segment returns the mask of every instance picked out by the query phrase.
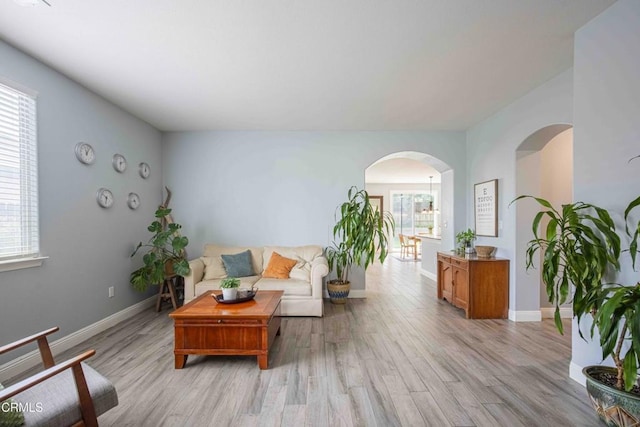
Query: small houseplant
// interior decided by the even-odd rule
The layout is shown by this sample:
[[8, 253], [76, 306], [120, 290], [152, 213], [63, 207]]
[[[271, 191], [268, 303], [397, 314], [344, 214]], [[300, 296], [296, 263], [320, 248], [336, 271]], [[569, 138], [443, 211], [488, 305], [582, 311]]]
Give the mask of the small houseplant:
[[[640, 420], [640, 396], [637, 385], [640, 350], [640, 282], [628, 286], [604, 281], [605, 275], [612, 270], [620, 270], [621, 245], [621, 240], [609, 211], [594, 205], [580, 202], [564, 205], [557, 211], [547, 200], [530, 196], [521, 196], [516, 199], [533, 198], [544, 208], [536, 214], [532, 224], [534, 239], [529, 242], [526, 253], [526, 267], [531, 268], [542, 255], [541, 274], [549, 301], [555, 305], [555, 323], [559, 332], [564, 333], [560, 314], [560, 305], [571, 300], [573, 313], [579, 325], [586, 315], [592, 318], [590, 333], [592, 339], [598, 330], [603, 360], [610, 356], [616, 367], [588, 366], [582, 370], [587, 378], [587, 389], [599, 415], [609, 425], [621, 425], [614, 419], [624, 412], [624, 417], [636, 423]], [[639, 196], [629, 204], [624, 213], [625, 229], [630, 238], [629, 252], [634, 270], [640, 231], [640, 221], [629, 229], [630, 214], [640, 203]], [[549, 220], [542, 234], [538, 229], [545, 216]], [[573, 285], [573, 297], [571, 298], [571, 285]], [[584, 340], [582, 332], [578, 327], [580, 335]]]
[[366, 268], [377, 258], [380, 262], [384, 262], [388, 253], [388, 235], [394, 232], [395, 224], [393, 218], [389, 212], [380, 212], [371, 205], [367, 190], [359, 190], [354, 186], [348, 190], [348, 200], [337, 207], [335, 215], [337, 221], [333, 229], [333, 237], [340, 241], [325, 249], [330, 271], [334, 269], [338, 278], [327, 281], [327, 289], [332, 303], [345, 303], [350, 290], [349, 274], [352, 264]]
[[220, 286], [223, 296], [223, 300], [235, 300], [237, 297], [237, 291], [240, 285], [240, 281], [238, 278], [234, 278], [230, 277], [231, 278], [226, 278], [221, 280]]
[[471, 244], [476, 238], [475, 232], [469, 227], [466, 231], [462, 231], [456, 234], [456, 240], [459, 245], [459, 251], [463, 253], [471, 253], [472, 251]]
[[140, 250], [147, 250], [143, 257], [143, 266], [131, 273], [130, 282], [134, 289], [142, 292], [147, 290], [150, 285], [162, 283], [167, 276], [175, 275], [184, 276], [190, 273], [190, 268], [185, 255], [185, 249], [188, 244], [188, 238], [180, 234], [181, 225], [174, 223], [166, 223], [165, 219], [170, 213], [172, 209], [160, 207], [155, 212], [155, 219], [147, 229], [154, 234], [146, 244], [140, 242], [130, 257], [134, 257]]

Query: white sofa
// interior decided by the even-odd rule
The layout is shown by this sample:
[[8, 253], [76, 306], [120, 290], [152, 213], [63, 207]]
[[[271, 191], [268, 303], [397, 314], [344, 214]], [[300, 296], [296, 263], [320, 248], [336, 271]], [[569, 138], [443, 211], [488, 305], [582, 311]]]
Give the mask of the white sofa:
[[[280, 290], [284, 291], [281, 303], [281, 315], [286, 316], [314, 316], [321, 317], [323, 313], [323, 305], [322, 280], [328, 273], [328, 265], [321, 246], [314, 245], [295, 247], [270, 246], [264, 247], [229, 247], [207, 244], [204, 249], [203, 257], [189, 261], [191, 272], [184, 279], [185, 304], [205, 292], [220, 289], [220, 281], [227, 276], [221, 261], [221, 255], [231, 255], [250, 250], [253, 268], [256, 275], [240, 278], [242, 287], [250, 287], [254, 285], [260, 290]], [[263, 278], [262, 274], [267, 267], [274, 251], [284, 257], [299, 261], [292, 270], [288, 279]]]

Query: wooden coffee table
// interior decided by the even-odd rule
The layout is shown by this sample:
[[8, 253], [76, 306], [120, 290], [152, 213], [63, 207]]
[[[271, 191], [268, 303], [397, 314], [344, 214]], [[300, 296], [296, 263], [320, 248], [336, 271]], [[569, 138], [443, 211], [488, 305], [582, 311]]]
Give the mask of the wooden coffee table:
[[276, 336], [280, 334], [280, 302], [284, 291], [259, 291], [253, 300], [236, 304], [220, 304], [211, 296], [213, 292], [209, 291], [169, 314], [174, 320], [174, 334], [175, 338], [174, 351], [176, 369], [183, 369], [189, 354], [202, 355], [257, 355], [259, 369], [268, 369], [268, 351]]

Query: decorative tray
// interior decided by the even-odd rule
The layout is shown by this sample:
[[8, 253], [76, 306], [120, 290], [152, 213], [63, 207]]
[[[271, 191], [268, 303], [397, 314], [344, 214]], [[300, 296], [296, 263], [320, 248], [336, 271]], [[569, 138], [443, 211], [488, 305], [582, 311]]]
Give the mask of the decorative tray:
[[233, 300], [224, 300], [223, 298], [223, 293], [217, 294], [212, 293], [211, 295], [218, 303], [227, 304], [233, 304], [240, 303], [252, 300], [255, 296], [257, 292], [257, 290], [251, 290], [249, 291], [248, 291], [245, 297], [237, 298]]

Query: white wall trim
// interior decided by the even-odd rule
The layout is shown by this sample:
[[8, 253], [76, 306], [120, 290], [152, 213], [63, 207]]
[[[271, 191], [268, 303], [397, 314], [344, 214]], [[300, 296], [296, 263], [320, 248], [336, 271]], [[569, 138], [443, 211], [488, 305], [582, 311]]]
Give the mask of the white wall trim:
[[[155, 304], [157, 296], [153, 296], [120, 311], [88, 326], [50, 343], [51, 350], [54, 356], [71, 348], [89, 339], [122, 321], [127, 319], [147, 309]], [[0, 366], [0, 380], [6, 380], [15, 376], [41, 363], [41, 357], [38, 350], [34, 350]]]
[[437, 275], [428, 271], [423, 268], [420, 269], [420, 274], [432, 280], [437, 282]]
[[586, 378], [582, 372], [583, 367], [571, 361], [570, 366], [570, 370], [569, 375], [570, 373], [570, 378], [577, 382], [583, 386], [586, 387]]
[[[365, 290], [361, 289], [351, 289], [349, 293], [348, 298], [367, 298], [366, 292], [366, 288]], [[323, 296], [325, 299], [329, 299], [329, 295], [326, 289], [325, 288], [323, 291]]]
[[38, 267], [42, 266], [44, 260], [48, 259], [48, 256], [38, 256], [36, 257], [24, 258], [20, 258], [8, 260], [0, 261], [0, 272], [16, 270], [29, 268]]
[[[555, 307], [545, 307], [540, 309], [543, 319], [550, 318], [554, 318], [555, 312]], [[573, 319], [573, 313], [571, 307], [560, 307], [560, 314], [561, 318], [566, 319]]]
[[517, 322], [538, 322], [542, 320], [541, 312], [540, 310], [522, 311], [516, 311], [510, 309], [508, 316], [510, 320]]

